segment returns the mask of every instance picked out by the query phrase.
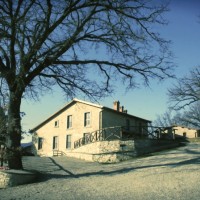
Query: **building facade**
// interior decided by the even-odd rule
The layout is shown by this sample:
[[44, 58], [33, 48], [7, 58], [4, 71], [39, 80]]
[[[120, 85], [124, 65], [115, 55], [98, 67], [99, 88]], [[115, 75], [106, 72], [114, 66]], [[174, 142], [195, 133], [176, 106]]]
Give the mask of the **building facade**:
[[172, 127], [175, 131], [175, 135], [176, 137], [181, 136], [187, 138], [195, 138], [200, 137], [200, 133], [199, 130], [192, 128], [187, 127], [183, 126], [175, 125]]
[[[127, 110], [124, 110], [123, 105], [121, 108], [119, 101], [114, 102], [113, 109], [96, 104], [76, 99], [73, 99], [72, 101], [30, 131], [34, 134], [33, 144], [34, 143], [35, 154], [42, 156], [52, 156], [56, 150], [66, 155], [73, 151], [74, 147], [74, 143], [81, 138], [86, 138], [96, 131], [104, 129], [108, 127], [123, 127], [123, 131], [115, 133], [115, 137], [118, 133], [119, 138], [127, 136], [131, 133], [140, 134], [145, 134], [144, 127], [148, 127], [148, 125], [151, 121], [134, 116], [127, 113]], [[105, 134], [104, 137], [108, 137], [110, 136]]]
[[199, 138], [200, 136], [200, 130], [179, 125], [171, 125], [173, 126], [166, 127], [162, 127], [162, 129], [164, 129], [162, 136], [162, 137], [167, 136], [168, 136], [172, 139], [183, 138], [181, 139], [188, 138]]

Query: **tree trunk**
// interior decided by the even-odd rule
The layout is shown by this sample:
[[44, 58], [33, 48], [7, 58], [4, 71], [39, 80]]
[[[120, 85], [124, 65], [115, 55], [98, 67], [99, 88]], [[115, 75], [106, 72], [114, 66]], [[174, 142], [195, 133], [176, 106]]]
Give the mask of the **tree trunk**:
[[8, 123], [7, 132], [8, 136], [7, 139], [8, 167], [11, 169], [23, 169], [22, 163], [21, 152], [21, 126], [20, 107], [21, 103], [22, 93], [16, 92], [10, 92], [9, 106], [8, 113]]

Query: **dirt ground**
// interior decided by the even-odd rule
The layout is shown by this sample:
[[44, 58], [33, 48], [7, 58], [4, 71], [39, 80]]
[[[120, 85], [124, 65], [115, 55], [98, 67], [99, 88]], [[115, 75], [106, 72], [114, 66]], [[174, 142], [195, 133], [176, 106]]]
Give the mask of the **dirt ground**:
[[175, 149], [153, 154], [150, 156], [138, 158], [116, 164], [102, 164], [87, 162], [81, 160], [65, 157], [42, 158], [38, 157], [23, 157], [24, 168], [30, 170], [35, 170], [41, 173], [38, 182], [0, 190], [0, 200], [26, 200], [24, 199], [32, 200], [66, 200], [93, 199], [97, 200], [104, 199], [115, 199], [153, 200], [157, 199], [161, 200], [198, 200], [200, 195], [200, 144], [191, 143], [186, 146]]

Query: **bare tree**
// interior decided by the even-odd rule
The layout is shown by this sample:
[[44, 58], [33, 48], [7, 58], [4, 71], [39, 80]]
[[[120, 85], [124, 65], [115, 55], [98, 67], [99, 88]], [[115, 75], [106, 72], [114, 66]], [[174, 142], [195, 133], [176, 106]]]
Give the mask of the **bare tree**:
[[158, 115], [155, 121], [153, 121], [153, 124], [156, 126], [167, 127], [172, 125], [173, 123], [171, 113], [172, 112], [168, 111], [162, 114], [163, 115]]
[[[112, 92], [112, 82], [116, 80], [121, 80], [127, 83], [127, 87], [132, 88], [142, 81], [148, 85], [151, 78], [163, 79], [167, 77], [171, 77], [171, 65], [168, 58], [171, 56], [168, 47], [168, 41], [164, 40], [157, 32], [158, 25], [163, 25], [167, 23], [162, 17], [162, 13], [167, 10], [166, 5], [156, 4], [150, 1], [141, 0], [60, 0], [0, 0], [0, 75], [1, 97], [9, 102], [8, 115], [8, 127], [7, 131], [8, 135], [7, 145], [11, 152], [9, 163], [9, 168], [19, 169], [23, 168], [19, 151], [21, 135], [20, 112], [21, 99], [27, 97], [37, 98], [42, 93], [52, 89], [54, 85], [59, 85], [68, 97], [74, 96], [79, 92], [86, 95], [91, 98], [99, 98]], [[90, 69], [98, 73], [98, 79], [94, 76], [89, 76]], [[98, 55], [98, 52], [104, 52], [102, 56]]]
[[177, 83], [173, 88], [169, 89], [169, 95], [170, 101], [172, 104], [172, 108], [176, 109], [178, 110], [186, 107], [200, 101], [200, 68], [198, 67], [190, 71], [190, 74], [186, 76], [179, 79], [178, 79]]
[[180, 119], [182, 122], [182, 124], [184, 124], [190, 127], [194, 127], [195, 128], [200, 129], [200, 103], [199, 101], [195, 103], [190, 106], [188, 110], [183, 112], [182, 117], [181, 115]]
[[180, 113], [176, 113], [174, 114], [172, 110], [169, 109], [169, 110], [162, 114], [157, 116], [156, 120], [152, 123], [156, 126], [167, 127], [172, 126], [177, 124], [181, 125], [179, 124], [183, 125], [183, 121], [181, 119], [181, 115]]
[[6, 116], [5, 111], [1, 105], [0, 106], [0, 144], [3, 144], [1, 143], [5, 144], [6, 132], [6, 123], [7, 125], [6, 120]]
[[164, 127], [176, 125], [186, 126], [191, 128], [195, 128], [199, 129], [200, 127], [200, 103], [198, 102], [195, 103], [189, 106], [187, 110], [183, 109], [180, 113], [180, 111], [178, 112], [170, 109], [161, 115], [158, 115], [156, 119], [153, 123], [155, 126], [159, 126]]

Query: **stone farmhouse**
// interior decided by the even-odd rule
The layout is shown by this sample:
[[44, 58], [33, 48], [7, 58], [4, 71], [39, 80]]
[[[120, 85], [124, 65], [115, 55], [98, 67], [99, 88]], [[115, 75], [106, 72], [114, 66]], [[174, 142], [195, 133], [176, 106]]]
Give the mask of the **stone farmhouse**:
[[[113, 108], [109, 108], [101, 105], [88, 102], [77, 99], [74, 99], [44, 121], [31, 130], [33, 137], [34, 151], [36, 155], [43, 156], [52, 156], [56, 154], [67, 155], [67, 156], [78, 157], [83, 156], [89, 153], [93, 155], [100, 152], [102, 150], [104, 152], [112, 146], [112, 151], [116, 151], [126, 145], [120, 140], [126, 140], [134, 135], [139, 135], [147, 138], [147, 129], [151, 121], [129, 114], [120, 103], [118, 100], [113, 103]], [[88, 161], [94, 159], [92, 156], [89, 160], [87, 156]], [[111, 144], [111, 140], [116, 142], [112, 143]]]
[[174, 138], [174, 139], [177, 138], [196, 138], [200, 137], [200, 130], [192, 128], [187, 127], [185, 126], [177, 125], [173, 125], [169, 127], [168, 128], [168, 132], [166, 133], [171, 134], [169, 133], [173, 132]]

